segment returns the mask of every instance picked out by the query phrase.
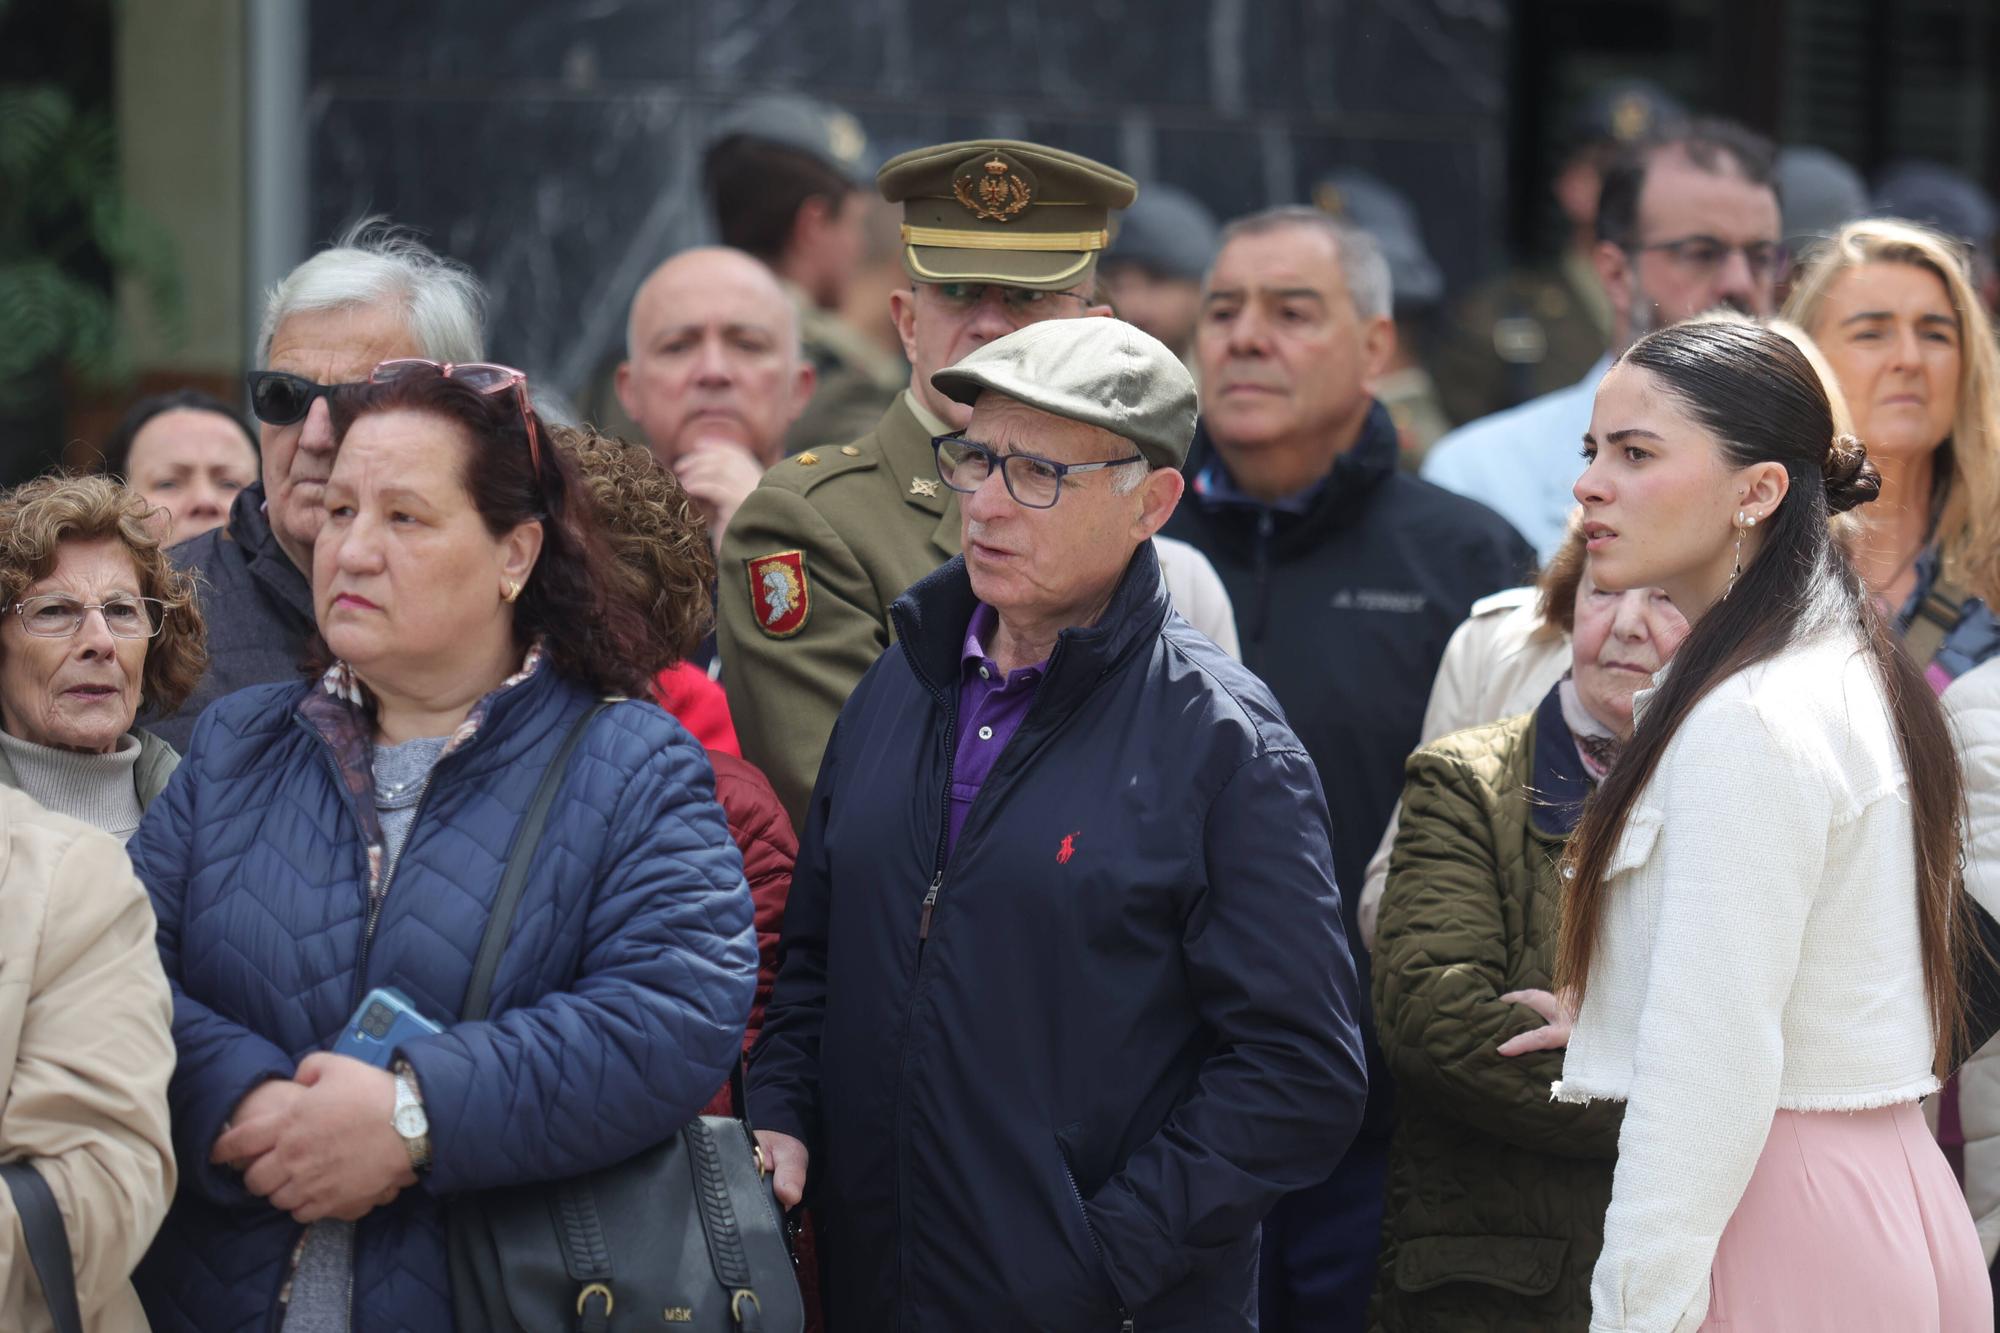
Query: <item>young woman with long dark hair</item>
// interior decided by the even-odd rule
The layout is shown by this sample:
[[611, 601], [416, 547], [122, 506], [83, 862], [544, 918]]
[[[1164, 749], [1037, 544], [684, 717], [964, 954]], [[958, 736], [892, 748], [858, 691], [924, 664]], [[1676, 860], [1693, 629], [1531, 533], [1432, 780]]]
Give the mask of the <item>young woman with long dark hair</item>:
[[1636, 732], [1588, 808], [1571, 843], [1558, 979], [1581, 1002], [1557, 1096], [1627, 1102], [1603, 1250], [1592, 1282], [1593, 1331], [1801, 1333], [1835, 1328], [1945, 1333], [1993, 1329], [1991, 1300], [1972, 1220], [1918, 1107], [1961, 1047], [1961, 965], [1971, 934], [1958, 872], [1960, 777], [1941, 709], [1829, 534], [1828, 517], [1874, 497], [1880, 484], [1858, 440], [1837, 435], [1825, 388], [1801, 352], [1780, 334], [1739, 321], [1693, 321], [1642, 338], [1611, 370], [1599, 391], [1578, 485], [1594, 582], [1607, 589], [1660, 586], [1694, 626], [1660, 685], [1641, 704]]

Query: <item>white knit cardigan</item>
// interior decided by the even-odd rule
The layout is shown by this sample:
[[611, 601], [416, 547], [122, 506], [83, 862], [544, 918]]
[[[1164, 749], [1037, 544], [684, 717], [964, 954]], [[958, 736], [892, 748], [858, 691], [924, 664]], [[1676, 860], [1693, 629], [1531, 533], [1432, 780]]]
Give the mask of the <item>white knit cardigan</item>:
[[1884, 692], [1858, 636], [1822, 636], [1721, 682], [1691, 711], [1641, 793], [1610, 863], [1603, 931], [1555, 1097], [1627, 1101], [1602, 1252], [1592, 1280], [1592, 1333], [1685, 1333], [1701, 1324], [1709, 1301], [1709, 1271], [1722, 1232], [1745, 1191], [1778, 1110], [1857, 1110], [1916, 1100], [1937, 1089], [1919, 943], [1913, 830], [1904, 770]]

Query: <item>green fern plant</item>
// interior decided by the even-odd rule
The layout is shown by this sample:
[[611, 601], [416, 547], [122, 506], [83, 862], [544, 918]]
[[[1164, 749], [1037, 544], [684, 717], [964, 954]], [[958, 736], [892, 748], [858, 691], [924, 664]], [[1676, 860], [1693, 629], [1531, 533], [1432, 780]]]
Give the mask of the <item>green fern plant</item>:
[[79, 109], [63, 89], [47, 83], [0, 84], [0, 408], [46, 398], [54, 389], [47, 377], [66, 369], [86, 383], [111, 384], [130, 377], [130, 355], [121, 334], [112, 281], [123, 275], [138, 280], [153, 318], [169, 340], [181, 336], [186, 314], [179, 262], [170, 237], [158, 223], [125, 200], [119, 185], [116, 131], [104, 110]]

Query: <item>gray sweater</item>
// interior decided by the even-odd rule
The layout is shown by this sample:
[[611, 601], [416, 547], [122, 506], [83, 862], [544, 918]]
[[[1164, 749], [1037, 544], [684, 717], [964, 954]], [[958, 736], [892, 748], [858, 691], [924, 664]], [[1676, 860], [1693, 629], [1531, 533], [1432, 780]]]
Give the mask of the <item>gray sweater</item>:
[[114, 752], [105, 755], [85, 754], [39, 745], [0, 731], [0, 785], [23, 791], [47, 809], [76, 818], [129, 841], [145, 808], [159, 793], [179, 762], [179, 755], [167, 743], [144, 731], [127, 732]]

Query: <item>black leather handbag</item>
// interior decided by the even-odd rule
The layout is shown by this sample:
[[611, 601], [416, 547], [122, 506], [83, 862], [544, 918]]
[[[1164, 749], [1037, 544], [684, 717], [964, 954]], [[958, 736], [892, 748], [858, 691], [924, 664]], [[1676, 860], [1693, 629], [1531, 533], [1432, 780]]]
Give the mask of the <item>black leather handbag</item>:
[[[698, 1116], [670, 1139], [619, 1164], [569, 1179], [486, 1191], [453, 1199], [448, 1210], [450, 1269], [458, 1328], [509, 1333], [623, 1333], [627, 1330], [688, 1330], [692, 1333], [800, 1333], [804, 1312], [781, 1217], [746, 1120]], [[602, 703], [579, 720], [552, 762], [515, 836], [462, 1010], [465, 1022], [487, 1016], [493, 978], [525, 886], [527, 869], [572, 751]], [[744, 1109], [739, 1066], [730, 1079], [738, 1107]]]
[[40, 1173], [24, 1160], [0, 1166], [0, 1178], [4, 1178], [22, 1226], [29, 1260], [41, 1285], [45, 1301], [57, 1333], [82, 1333], [83, 1328], [75, 1285], [75, 1273], [64, 1223], [52, 1190]]

